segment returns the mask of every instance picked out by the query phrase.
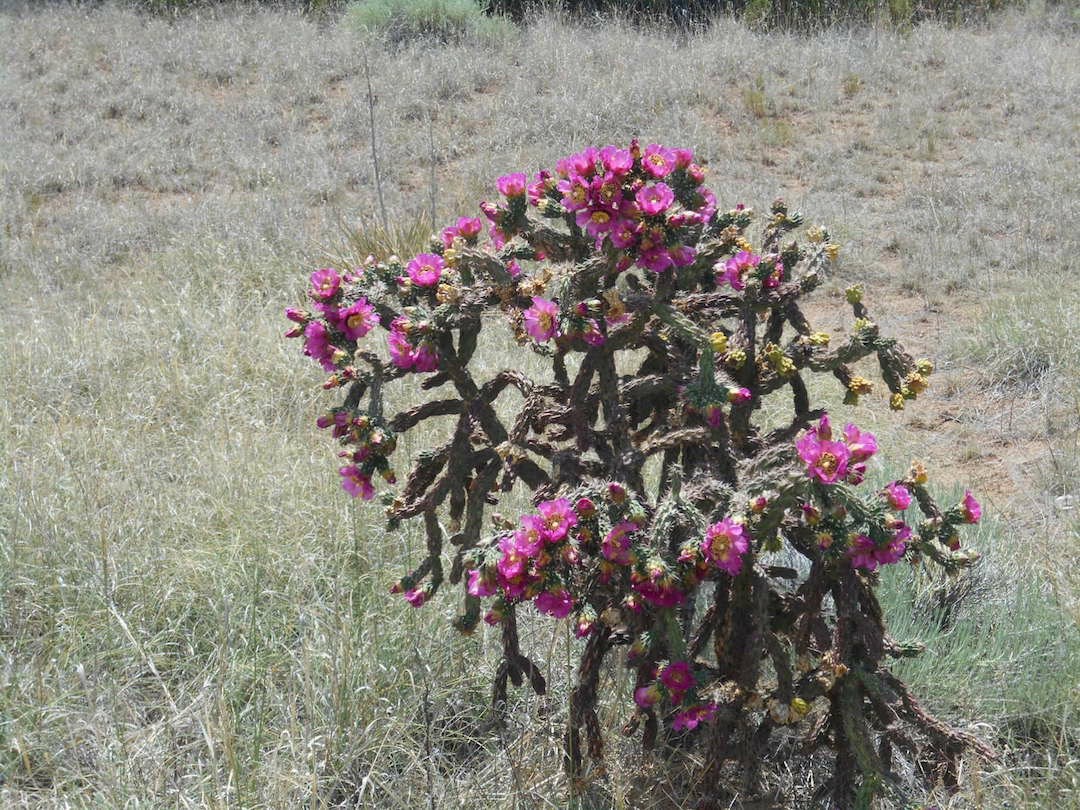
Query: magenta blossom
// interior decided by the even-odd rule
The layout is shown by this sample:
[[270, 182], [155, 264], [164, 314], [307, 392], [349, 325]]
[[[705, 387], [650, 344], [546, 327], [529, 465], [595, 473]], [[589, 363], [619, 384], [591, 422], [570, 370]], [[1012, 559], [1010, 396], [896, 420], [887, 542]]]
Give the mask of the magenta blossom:
[[725, 519], [708, 527], [705, 538], [702, 542], [701, 549], [706, 559], [732, 576], [736, 576], [741, 570], [743, 563], [743, 556], [749, 548], [749, 540], [745, 527], [729, 518]]
[[966, 491], [961, 505], [965, 522], [969, 524], [978, 524], [981, 518], [982, 510], [980, 503], [975, 498], [970, 490]]
[[493, 595], [497, 592], [494, 583], [483, 575], [480, 570], [470, 570], [468, 573], [467, 588], [469, 595], [477, 597], [484, 597]]
[[672, 150], [657, 144], [651, 144], [646, 147], [642, 156], [642, 166], [645, 171], [654, 178], [661, 179], [667, 176], [676, 166], [677, 159], [676, 155]]
[[578, 518], [568, 498], [560, 498], [555, 500], [541, 502], [537, 508], [540, 514], [546, 540], [551, 543], [559, 542], [565, 538], [570, 528], [577, 524]]
[[334, 360], [337, 349], [330, 341], [329, 334], [324, 324], [318, 321], [312, 321], [304, 328], [305, 342], [304, 353], [319, 362], [325, 371], [332, 372], [336, 370], [336, 364]]
[[672, 205], [675, 199], [672, 189], [663, 182], [641, 188], [636, 194], [635, 199], [642, 213], [648, 216], [655, 216], [663, 213]]
[[611, 173], [618, 176], [622, 176], [628, 173], [633, 167], [633, 157], [629, 150], [622, 149], [609, 145], [600, 150], [600, 158], [606, 170]]
[[439, 358], [436, 350], [433, 344], [428, 341], [423, 341], [417, 348], [414, 354], [413, 370], [419, 373], [426, 373], [436, 371], [439, 365]]
[[[748, 251], [742, 250], [724, 263], [722, 275], [718, 277], [718, 282], [727, 281], [736, 290], [741, 290], [745, 288], [745, 277], [759, 265], [761, 257]], [[715, 269], [720, 269], [718, 263]]]
[[898, 482], [894, 482], [886, 486], [882, 495], [893, 509], [900, 511], [906, 510], [910, 506], [912, 498], [911, 494], [907, 488]]
[[623, 521], [612, 528], [605, 537], [601, 546], [601, 552], [605, 559], [620, 565], [630, 565], [636, 557], [631, 549], [631, 535], [639, 529], [638, 524], [628, 521]]
[[655, 683], [640, 687], [635, 690], [634, 697], [635, 703], [640, 707], [644, 709], [650, 708], [658, 703], [662, 696], [659, 686]]
[[847, 553], [853, 568], [860, 568], [871, 572], [876, 570], [879, 564], [876, 553], [877, 549], [872, 540], [866, 534], [858, 534], [851, 541]]
[[549, 591], [544, 591], [537, 595], [534, 601], [535, 608], [540, 612], [558, 619], [564, 618], [573, 610], [574, 604], [571, 595], [565, 588], [560, 587]]
[[406, 370], [411, 369], [415, 366], [416, 354], [405, 330], [409, 321], [403, 316], [399, 316], [392, 322], [390, 331], [388, 335], [388, 347], [391, 360], [395, 366]]
[[532, 298], [533, 306], [523, 312], [526, 332], [538, 342], [545, 342], [556, 335], [559, 310], [558, 305], [551, 301], [536, 296]]
[[360, 340], [380, 322], [379, 316], [375, 313], [374, 308], [365, 297], [360, 297], [350, 306], [338, 312], [338, 326], [349, 340]]
[[445, 266], [443, 259], [436, 254], [422, 253], [413, 258], [406, 267], [407, 274], [413, 284], [419, 287], [435, 287], [439, 281]]
[[526, 174], [521, 172], [504, 175], [498, 178], [497, 183], [497, 187], [500, 193], [507, 198], [521, 197], [526, 195], [527, 178]]
[[312, 273], [311, 278], [312, 287], [310, 293], [312, 298], [325, 301], [334, 297], [340, 289], [341, 279], [336, 270], [332, 268], [323, 268]]
[[694, 687], [696, 683], [690, 664], [684, 660], [678, 660], [670, 663], [660, 670], [659, 679], [668, 689], [672, 697], [673, 703], [680, 703], [686, 691]]
[[548, 538], [546, 527], [542, 517], [535, 515], [526, 515], [521, 517], [522, 528], [516, 531], [513, 537], [516, 549], [524, 555], [533, 558], [539, 554]]
[[703, 722], [709, 722], [714, 718], [718, 710], [718, 706], [712, 702], [693, 706], [677, 713], [672, 722], [671, 728], [675, 731], [691, 731]]
[[370, 476], [363, 473], [355, 464], [340, 468], [339, 472], [342, 477], [342, 487], [354, 498], [358, 496], [365, 500], [371, 500], [374, 496], [374, 489]]
[[854, 424], [848, 423], [844, 429], [844, 440], [848, 447], [850, 454], [850, 459], [852, 463], [864, 462], [876, 453], [878, 449], [874, 435], [865, 431], [860, 431]]
[[427, 600], [428, 595], [425, 589], [421, 588], [414, 588], [404, 592], [403, 597], [414, 607], [421, 607]]

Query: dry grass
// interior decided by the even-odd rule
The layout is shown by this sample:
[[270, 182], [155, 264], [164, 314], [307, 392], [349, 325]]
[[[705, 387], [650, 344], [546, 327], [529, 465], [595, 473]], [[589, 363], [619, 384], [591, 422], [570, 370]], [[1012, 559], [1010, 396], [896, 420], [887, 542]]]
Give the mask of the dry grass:
[[[0, 698], [0, 803], [13, 807], [560, 807], [567, 803], [559, 768], [560, 705], [522, 696], [505, 731], [485, 725], [493, 637], [455, 638], [448, 598], [415, 612], [384, 592], [417, 545], [378, 530], [378, 507], [352, 504], [336, 486], [331, 446], [313, 428], [321, 377], [284, 339], [281, 313], [325, 251], [415, 250], [430, 202], [429, 136], [435, 140], [438, 218], [465, 213], [504, 170], [539, 167], [583, 144], [641, 138], [695, 147], [707, 160], [721, 202], [764, 205], [777, 193], [840, 236], [847, 256], [834, 288], [864, 280], [884, 324], [938, 357], [942, 384], [924, 409], [899, 416], [861, 408], [858, 417], [901, 448], [945, 463], [945, 481], [975, 480], [1000, 518], [977, 541], [988, 552], [980, 603], [961, 600], [949, 630], [925, 607], [941, 597], [925, 583], [899, 580], [888, 592], [894, 624], [929, 641], [934, 654], [908, 674], [930, 703], [960, 722], [984, 720], [978, 730], [1010, 753], [941, 807], [1080, 807], [1076, 704], [1080, 659], [1075, 621], [1080, 615], [1076, 522], [1060, 496], [1079, 495], [1077, 303], [1080, 49], [1065, 13], [1015, 12], [980, 28], [763, 35], [724, 21], [684, 41], [610, 22], [585, 29], [548, 16], [478, 53], [467, 44], [383, 50], [337, 26], [278, 11], [161, 20], [118, 9], [49, 8], [0, 14], [0, 270], [0, 372]], [[649, 764], [614, 739], [609, 772], [590, 807], [642, 806], [631, 788]], [[364, 59], [376, 90], [380, 166], [393, 232], [365, 226], [346, 249], [342, 233], [378, 217], [368, 137]], [[545, 621], [527, 630], [555, 685], [569, 677], [564, 631]], [[615, 669], [607, 675], [624, 696], [628, 685]]]

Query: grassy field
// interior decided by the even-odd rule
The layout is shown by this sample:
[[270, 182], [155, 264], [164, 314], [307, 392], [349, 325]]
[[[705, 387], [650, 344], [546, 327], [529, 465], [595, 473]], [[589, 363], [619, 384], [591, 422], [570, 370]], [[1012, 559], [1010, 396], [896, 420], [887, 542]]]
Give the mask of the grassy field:
[[[883, 594], [897, 637], [926, 641], [929, 652], [902, 672], [933, 709], [993, 743], [1003, 761], [969, 765], [962, 794], [927, 797], [941, 807], [1080, 808], [1080, 238], [1080, 49], [1076, 16], [1029, 7], [976, 27], [762, 34], [725, 20], [682, 39], [613, 22], [586, 26], [547, 16], [492, 40], [386, 48], [335, 23], [271, 11], [151, 19], [120, 8], [41, 7], [0, 13], [0, 373], [0, 803], [5, 807], [219, 807], [542, 808], [568, 806], [559, 760], [561, 705], [519, 695], [508, 728], [493, 728], [485, 710], [497, 639], [485, 632], [459, 639], [449, 627], [450, 598], [415, 611], [385, 591], [420, 551], [411, 533], [383, 533], [378, 506], [352, 503], [337, 484], [332, 445], [312, 424], [325, 397], [320, 372], [281, 336], [309, 271], [341, 253], [416, 249], [432, 224], [470, 211], [503, 171], [538, 168], [585, 144], [640, 138], [696, 148], [722, 204], [766, 205], [778, 193], [844, 243], [840, 273], [818, 297], [815, 315], [825, 329], [842, 325], [836, 291], [861, 281], [880, 323], [939, 364], [931, 395], [900, 415], [876, 401], [855, 409], [860, 424], [877, 432], [896, 471], [918, 456], [932, 463], [941, 493], [972, 486], [990, 515], [973, 542], [986, 556], [972, 576], [946, 583], [894, 571]], [[677, 798], [636, 794], [641, 774], [657, 768], [612, 735], [608, 777], [598, 782], [590, 807], [677, 807]], [[556, 686], [568, 679], [565, 631], [543, 621], [525, 632]], [[365, 73], [374, 87], [378, 163], [391, 228], [382, 228], [373, 172]], [[798, 807], [807, 775], [776, 773], [785, 806]], [[624, 699], [630, 686], [614, 669], [607, 675]]]

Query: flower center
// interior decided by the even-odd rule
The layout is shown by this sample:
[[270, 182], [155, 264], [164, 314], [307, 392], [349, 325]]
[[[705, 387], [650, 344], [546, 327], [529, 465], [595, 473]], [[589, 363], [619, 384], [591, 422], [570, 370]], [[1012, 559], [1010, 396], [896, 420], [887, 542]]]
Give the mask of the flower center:
[[823, 452], [817, 462], [820, 469], [826, 473], [831, 474], [835, 472], [838, 466], [838, 460], [836, 456], [828, 452]]

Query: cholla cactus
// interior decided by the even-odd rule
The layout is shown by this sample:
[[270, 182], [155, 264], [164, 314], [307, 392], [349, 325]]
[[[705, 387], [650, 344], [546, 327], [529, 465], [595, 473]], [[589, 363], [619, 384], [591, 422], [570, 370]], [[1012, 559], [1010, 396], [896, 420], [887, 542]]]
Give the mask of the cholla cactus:
[[[888, 636], [874, 591], [878, 567], [902, 562], [961, 567], [975, 558], [959, 549], [958, 527], [979, 521], [980, 507], [970, 494], [947, 510], [932, 501], [921, 466], [876, 492], [863, 485], [867, 461], [879, 450], [873, 435], [851, 424], [840, 428], [811, 404], [804, 378], [814, 372], [834, 375], [852, 403], [872, 388], [850, 365], [875, 355], [894, 409], [921, 393], [933, 368], [879, 333], [856, 288], [847, 290], [855, 327], [839, 345], [811, 327], [798, 305], [839, 250], [822, 227], [807, 229], [804, 242], [783, 241], [802, 221], [779, 200], [773, 203], [757, 245], [747, 240], [751, 210], [720, 212], [690, 151], [634, 143], [588, 150], [559, 161], [554, 172], [502, 176], [498, 203], [482, 203], [489, 240], [480, 219], [462, 218], [411, 261], [370, 259], [354, 271], [320, 270], [312, 275], [311, 311], [288, 310], [306, 352], [331, 374], [325, 386], [344, 389], [344, 403], [317, 420], [341, 442], [343, 487], [354, 496], [373, 498], [376, 476], [395, 482], [390, 462], [398, 436], [437, 416], [457, 419], [449, 441], [420, 453], [388, 509], [389, 525], [420, 517], [426, 529], [427, 557], [392, 588], [419, 607], [448, 583], [462, 588], [459, 630], [470, 633], [481, 619], [502, 628], [503, 660], [494, 678], [495, 704], [504, 702], [509, 682], [545, 691], [541, 670], [518, 648], [518, 615], [528, 609], [570, 622], [585, 645], [569, 706], [565, 761], [572, 776], [581, 777], [584, 755], [602, 757], [597, 708], [600, 666], [612, 649], [624, 644], [635, 687], [627, 730], [651, 748], [661, 736], [698, 740], [710, 777], [735, 766], [751, 786], [771, 734], [782, 726], [802, 726], [809, 746], [835, 750], [835, 768], [824, 790], [837, 807], [851, 807], [856, 791], [890, 783], [898, 754], [933, 763], [936, 778], [952, 781], [965, 748], [993, 757], [985, 744], [930, 717], [888, 667], [888, 658], [912, 654]], [[473, 361], [482, 332], [502, 320], [524, 351], [540, 355], [551, 376], [533, 380], [516, 364], [482, 379]], [[485, 528], [485, 512], [519, 482], [530, 490], [535, 509], [514, 522], [493, 515], [494, 530]], [[791, 399], [790, 419], [765, 430], [757, 418], [764, 397], [785, 392]], [[404, 379], [421, 402], [392, 416], [384, 413], [384, 391]], [[500, 416], [494, 402], [509, 387], [523, 400], [510, 421]], [[656, 457], [657, 475], [644, 474]]]

